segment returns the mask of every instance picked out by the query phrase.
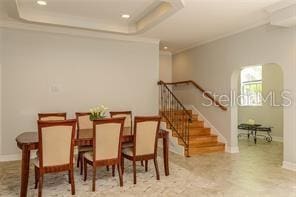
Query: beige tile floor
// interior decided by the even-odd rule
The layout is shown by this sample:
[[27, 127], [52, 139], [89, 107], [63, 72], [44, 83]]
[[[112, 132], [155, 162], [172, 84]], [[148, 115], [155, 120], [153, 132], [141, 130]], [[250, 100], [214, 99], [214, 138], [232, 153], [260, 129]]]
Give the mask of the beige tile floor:
[[[149, 172], [145, 173], [142, 167], [138, 166], [138, 185], [132, 185], [131, 167], [127, 167], [124, 179], [124, 187], [120, 188], [118, 185], [118, 180], [117, 176], [113, 178], [104, 168], [98, 172], [97, 189], [96, 193], [91, 192], [91, 186], [90, 177], [87, 182], [83, 182], [77, 171], [75, 176], [76, 180], [76, 192], [77, 196], [174, 196], [208, 196], [251, 197], [255, 196], [296, 197], [296, 172], [289, 171], [281, 168], [282, 156], [282, 143], [277, 142], [267, 143], [260, 139], [256, 146], [252, 141], [239, 140], [240, 154], [218, 153], [206, 154], [187, 158], [171, 153], [170, 156], [170, 164], [171, 175], [167, 177], [163, 176], [162, 161], [159, 161], [161, 172], [161, 180], [156, 182], [154, 169], [151, 162], [149, 166]], [[19, 177], [20, 161], [0, 163], [0, 196], [17, 196], [19, 188]], [[70, 196], [70, 188], [67, 182], [66, 174], [62, 176], [58, 175], [50, 176], [45, 179], [44, 192], [45, 196]], [[31, 170], [28, 196], [36, 196], [36, 190], [32, 189], [33, 185], [33, 174]]]
[[183, 167], [198, 176], [205, 177], [216, 184], [216, 187], [211, 190], [201, 190], [199, 194], [204, 194], [204, 196], [274, 196], [281, 197], [296, 196], [296, 172], [294, 172], [281, 168], [283, 155], [283, 143], [277, 142], [268, 143], [263, 140], [259, 139], [256, 146], [252, 140], [240, 139], [239, 144], [240, 154], [217, 153], [200, 155], [189, 158], [185, 158], [175, 155], [171, 157], [171, 162]]

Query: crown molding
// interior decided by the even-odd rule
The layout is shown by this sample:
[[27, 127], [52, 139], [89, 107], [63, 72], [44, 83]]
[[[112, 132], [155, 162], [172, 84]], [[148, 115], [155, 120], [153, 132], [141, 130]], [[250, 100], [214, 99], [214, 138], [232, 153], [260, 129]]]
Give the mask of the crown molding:
[[[107, 24], [103, 21], [99, 21], [94, 17], [86, 18], [88, 17], [78, 16], [71, 14], [63, 13], [63, 14], [55, 12], [55, 10], [46, 9], [42, 10], [37, 9], [29, 2], [26, 3], [26, 0], [15, 0], [16, 8], [20, 19], [32, 22], [44, 24], [58, 25], [68, 27], [89, 29], [89, 30], [106, 32], [107, 33], [132, 34], [134, 35], [140, 33], [144, 32], [153, 27], [177, 12], [181, 9], [184, 8], [182, 0], [151, 0], [145, 3], [145, 5], [136, 12], [138, 13], [133, 13], [133, 19], [128, 22], [129, 23], [123, 24], [118, 23], [116, 24]], [[120, 2], [124, 4], [124, 2]]]
[[160, 53], [159, 51], [160, 55], [167, 56], [172, 56], [172, 53], [169, 51], [164, 51], [160, 50]]
[[266, 8], [265, 7], [265, 11], [269, 13], [273, 13], [274, 12], [285, 8], [293, 5], [296, 4], [296, 0], [284, 0], [282, 1], [281, 1], [270, 6]]
[[159, 45], [160, 40], [159, 39], [155, 39], [142, 37], [131, 35], [120, 35], [116, 34], [99, 32], [95, 31], [65, 27], [49, 25], [45, 25], [30, 23], [21, 22], [12, 20], [3, 20], [5, 21], [0, 21], [0, 27], [3, 28], [19, 29], [24, 30], [38, 31], [41, 32], [52, 33], [63, 34], [73, 36], [78, 36], [94, 38], [106, 39], [122, 41], [137, 42], [155, 44]]
[[246, 26], [236, 31], [235, 31], [220, 35], [210, 39], [197, 42], [193, 42], [195, 43], [187, 47], [182, 48], [172, 52], [173, 55], [175, 55], [183, 52], [197, 47], [203, 45], [219, 40], [223, 38], [229, 37], [243, 32], [254, 28], [268, 24], [270, 23], [269, 19], [265, 19], [252, 25]]

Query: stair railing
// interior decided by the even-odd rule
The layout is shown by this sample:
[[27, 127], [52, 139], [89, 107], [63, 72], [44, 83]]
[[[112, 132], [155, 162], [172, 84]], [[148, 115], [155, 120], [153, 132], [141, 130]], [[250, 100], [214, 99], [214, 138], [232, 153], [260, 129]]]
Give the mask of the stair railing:
[[160, 87], [160, 115], [165, 119], [169, 126], [171, 130], [177, 134], [178, 138], [179, 139], [180, 139], [184, 146], [185, 150], [185, 155], [189, 157], [189, 125], [192, 121], [192, 116], [179, 100], [173, 93], [171, 89], [169, 88], [165, 82], [159, 80], [158, 84]]
[[192, 85], [197, 89], [200, 91], [207, 97], [214, 102], [216, 106], [217, 106], [224, 111], [227, 111], [227, 108], [220, 103], [219, 101], [215, 100], [213, 96], [210, 94], [203, 88], [194, 81], [192, 80], [186, 80], [188, 81], [183, 81], [168, 83], [164, 83], [167, 85], [176, 85], [183, 84], [187, 85], [191, 84]]

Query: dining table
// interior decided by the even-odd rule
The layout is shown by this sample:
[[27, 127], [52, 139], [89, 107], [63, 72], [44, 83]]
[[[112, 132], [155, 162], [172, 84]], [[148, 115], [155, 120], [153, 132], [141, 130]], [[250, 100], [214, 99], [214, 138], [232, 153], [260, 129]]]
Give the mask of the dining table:
[[[39, 145], [38, 138], [38, 132], [24, 132], [16, 137], [17, 146], [21, 149], [22, 153], [21, 166], [21, 176], [20, 197], [26, 197], [27, 195], [29, 175], [30, 163], [30, 156], [32, 150], [37, 150]], [[163, 160], [165, 176], [169, 176], [169, 163], [168, 156], [169, 152], [168, 149], [169, 135], [168, 131], [160, 129], [158, 133], [158, 139], [162, 139], [163, 144]], [[89, 146], [93, 144], [93, 129], [82, 129], [78, 131], [80, 136], [75, 138], [75, 146], [85, 146], [89, 145]], [[122, 137], [122, 143], [133, 143], [133, 135], [128, 131], [131, 131], [131, 128], [124, 128], [124, 134]]]

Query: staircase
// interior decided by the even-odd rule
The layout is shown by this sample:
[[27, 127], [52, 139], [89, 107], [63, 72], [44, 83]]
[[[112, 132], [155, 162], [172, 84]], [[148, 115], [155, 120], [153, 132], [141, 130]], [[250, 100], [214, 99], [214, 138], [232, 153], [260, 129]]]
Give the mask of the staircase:
[[200, 120], [197, 114], [193, 114], [191, 110], [187, 110], [183, 105], [173, 93], [171, 89], [163, 82], [159, 82], [161, 94], [160, 103], [160, 115], [162, 116], [162, 120], [166, 123], [167, 128], [172, 130], [172, 137], [178, 138], [178, 144], [184, 147], [186, 156], [192, 156], [198, 154], [214, 152], [224, 152], [225, 148], [225, 144], [218, 141], [218, 136], [211, 133], [211, 129], [204, 126], [204, 121]]

